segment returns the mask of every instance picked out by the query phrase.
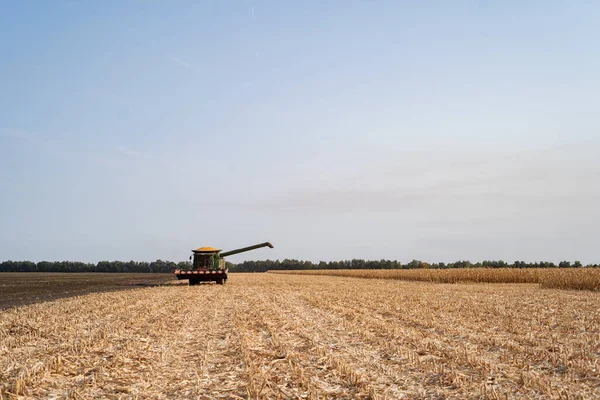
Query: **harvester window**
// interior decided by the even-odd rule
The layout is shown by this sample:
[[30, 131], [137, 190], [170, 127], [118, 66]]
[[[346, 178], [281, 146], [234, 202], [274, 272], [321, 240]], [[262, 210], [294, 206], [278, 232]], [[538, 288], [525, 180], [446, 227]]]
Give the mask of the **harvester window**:
[[194, 260], [193, 265], [194, 269], [203, 268], [211, 268], [212, 266], [212, 254], [197, 254], [194, 256]]

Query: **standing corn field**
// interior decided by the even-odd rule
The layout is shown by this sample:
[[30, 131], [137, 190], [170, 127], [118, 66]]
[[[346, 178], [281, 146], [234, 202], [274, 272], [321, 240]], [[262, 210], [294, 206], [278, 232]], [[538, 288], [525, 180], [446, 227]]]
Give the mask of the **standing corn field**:
[[470, 282], [475, 283], [538, 283], [540, 287], [577, 290], [589, 290], [596, 291], [600, 290], [600, 268], [578, 268], [556, 269], [550, 268], [528, 269], [506, 268], [458, 268], [456, 269], [419, 269], [397, 270], [315, 270], [293, 271], [268, 271], [272, 273], [318, 275], [378, 279], [385, 279], [448, 283]]

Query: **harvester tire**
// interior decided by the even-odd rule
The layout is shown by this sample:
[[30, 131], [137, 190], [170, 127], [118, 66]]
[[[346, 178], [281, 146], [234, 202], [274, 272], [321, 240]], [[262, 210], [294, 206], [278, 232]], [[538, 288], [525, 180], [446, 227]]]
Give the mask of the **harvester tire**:
[[191, 286], [199, 284], [199, 280], [193, 279], [189, 279], [189, 285]]
[[226, 282], [222, 279], [218, 279], [216, 282], [217, 284], [222, 285]]

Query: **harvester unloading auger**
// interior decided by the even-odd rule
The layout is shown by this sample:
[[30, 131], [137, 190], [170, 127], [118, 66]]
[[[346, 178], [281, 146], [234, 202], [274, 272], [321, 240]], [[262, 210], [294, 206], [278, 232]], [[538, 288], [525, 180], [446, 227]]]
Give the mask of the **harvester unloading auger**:
[[195, 285], [201, 282], [215, 282], [218, 284], [224, 284], [228, 278], [228, 271], [224, 257], [264, 247], [273, 248], [273, 245], [269, 242], [259, 244], [221, 253], [221, 250], [211, 247], [201, 247], [195, 250], [192, 250], [193, 254], [189, 260], [193, 259], [192, 268], [188, 270], [177, 269], [174, 273], [179, 280], [184, 279], [188, 279], [190, 285]]

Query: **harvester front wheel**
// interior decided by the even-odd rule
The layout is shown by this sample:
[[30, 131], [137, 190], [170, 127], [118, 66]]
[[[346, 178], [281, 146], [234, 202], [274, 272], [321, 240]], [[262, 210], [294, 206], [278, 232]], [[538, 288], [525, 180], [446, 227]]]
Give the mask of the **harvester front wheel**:
[[189, 279], [189, 285], [191, 286], [199, 284], [199, 280], [193, 279]]
[[225, 283], [225, 280], [221, 279], [218, 279], [216, 282], [217, 284], [222, 285]]

